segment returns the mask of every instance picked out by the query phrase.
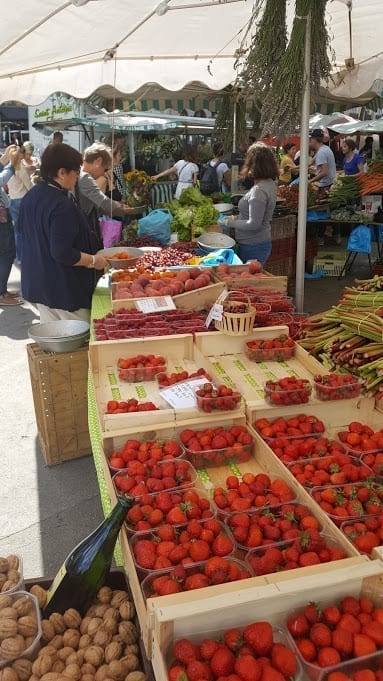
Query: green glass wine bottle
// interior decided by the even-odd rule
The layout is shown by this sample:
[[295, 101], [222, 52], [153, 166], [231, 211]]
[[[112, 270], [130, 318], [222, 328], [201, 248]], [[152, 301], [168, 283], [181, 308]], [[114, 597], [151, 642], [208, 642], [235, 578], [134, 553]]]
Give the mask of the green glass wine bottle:
[[62, 613], [69, 608], [74, 608], [83, 615], [94, 599], [99, 589], [104, 583], [112, 562], [113, 554], [118, 535], [125, 518], [127, 511], [135, 501], [134, 497], [126, 495], [118, 497], [117, 503], [107, 518], [87, 537], [78, 544], [68, 555], [49, 588], [47, 602], [43, 610], [44, 618], [54, 612]]

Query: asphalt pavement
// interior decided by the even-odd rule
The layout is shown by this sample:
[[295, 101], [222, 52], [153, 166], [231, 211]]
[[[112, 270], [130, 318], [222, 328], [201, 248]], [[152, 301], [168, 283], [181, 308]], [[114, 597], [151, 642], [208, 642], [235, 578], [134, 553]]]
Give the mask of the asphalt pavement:
[[[38, 440], [27, 358], [28, 327], [39, 318], [33, 305], [26, 303], [21, 306], [0, 308], [0, 348], [2, 361], [0, 369], [0, 557], [16, 552], [23, 557], [25, 577], [53, 576], [69, 551], [103, 519], [98, 486], [92, 455], [51, 467], [45, 464]], [[344, 285], [352, 283], [355, 275], [366, 279], [369, 275], [366, 256], [359, 256], [351, 274], [340, 281], [334, 278], [305, 280], [305, 310], [313, 314], [330, 308], [339, 298]], [[9, 290], [20, 289], [20, 272], [17, 267], [13, 267], [9, 283]]]

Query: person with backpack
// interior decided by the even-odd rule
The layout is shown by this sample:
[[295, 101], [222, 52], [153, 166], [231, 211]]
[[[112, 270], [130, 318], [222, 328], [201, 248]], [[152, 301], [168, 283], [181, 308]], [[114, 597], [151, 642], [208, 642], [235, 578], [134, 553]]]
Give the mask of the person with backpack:
[[220, 225], [225, 225], [234, 229], [235, 238], [239, 246], [238, 256], [245, 263], [250, 260], [256, 259], [264, 266], [271, 252], [272, 245], [271, 238], [271, 222], [276, 203], [277, 189], [276, 182], [279, 172], [274, 153], [271, 148], [261, 142], [257, 142], [249, 147], [241, 174], [241, 179], [247, 179], [252, 181], [252, 187], [240, 200], [238, 204], [239, 213], [238, 217], [234, 216], [220, 222]]
[[184, 189], [192, 186], [196, 186], [199, 169], [197, 164], [195, 162], [195, 154], [192, 147], [186, 147], [184, 157], [183, 159], [178, 161], [170, 168], [152, 177], [152, 180], [156, 181], [161, 177], [172, 173], [177, 174], [178, 181], [175, 193], [175, 198], [179, 199], [183, 190]]
[[208, 196], [220, 192], [224, 194], [230, 192], [231, 184], [231, 171], [227, 163], [223, 160], [224, 150], [222, 144], [219, 142], [215, 142], [212, 147], [213, 157], [207, 164], [201, 175], [200, 182], [200, 189], [201, 193]]

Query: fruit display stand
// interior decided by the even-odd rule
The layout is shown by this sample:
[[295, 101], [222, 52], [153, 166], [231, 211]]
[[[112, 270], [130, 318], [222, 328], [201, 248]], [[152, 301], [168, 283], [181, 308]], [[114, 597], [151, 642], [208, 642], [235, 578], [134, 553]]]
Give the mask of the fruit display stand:
[[[207, 309], [212, 306], [220, 294], [225, 289], [225, 284], [217, 281], [202, 288], [172, 296], [176, 308], [182, 310], [190, 310]], [[113, 296], [113, 287], [116, 284], [112, 284], [112, 301], [111, 303], [113, 311], [123, 308], [130, 309], [136, 307], [136, 301], [145, 300], [145, 298], [129, 298], [115, 299]]]
[[47, 465], [53, 465], [91, 454], [91, 446], [88, 427], [87, 408], [88, 346], [80, 348], [72, 352], [60, 353], [48, 353], [40, 349], [39, 345], [31, 342], [27, 347], [29, 370], [39, 439], [44, 459]]
[[256, 275], [249, 276], [247, 265], [230, 265], [227, 276], [222, 274], [218, 267], [213, 267], [213, 276], [216, 282], [224, 282], [229, 290], [238, 288], [249, 287], [260, 290], [269, 290], [273, 292], [286, 293], [288, 280], [286, 276], [275, 276], [264, 269], [261, 275]]

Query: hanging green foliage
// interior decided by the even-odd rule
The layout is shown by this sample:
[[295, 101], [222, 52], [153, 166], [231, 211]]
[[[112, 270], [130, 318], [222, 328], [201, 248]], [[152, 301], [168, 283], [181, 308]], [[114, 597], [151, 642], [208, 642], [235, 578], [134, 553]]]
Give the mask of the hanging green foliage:
[[329, 76], [331, 66], [328, 56], [329, 39], [325, 21], [325, 13], [327, 0], [296, 0], [295, 9], [295, 16], [289, 43], [281, 59], [275, 74], [269, 91], [264, 98], [261, 118], [262, 134], [290, 134], [295, 130], [300, 120], [301, 106], [304, 87], [304, 60], [306, 25], [306, 18], [311, 12], [311, 55], [310, 86], [313, 93], [318, 91], [320, 80]]
[[236, 148], [247, 141], [246, 114], [246, 101], [238, 91], [232, 85], [225, 88], [220, 109], [215, 120], [214, 130], [216, 139], [223, 143], [225, 152], [232, 152], [234, 135], [234, 110], [235, 112], [235, 144]]
[[[241, 49], [238, 56], [237, 66], [239, 75], [239, 79], [243, 86], [244, 93], [256, 98], [262, 98], [271, 85], [279, 63], [285, 51], [287, 39], [286, 22], [286, 0], [258, 0], [254, 8], [250, 22], [243, 41], [244, 46], [248, 40], [249, 34], [254, 33], [248, 46]], [[264, 4], [264, 10], [261, 18], [258, 23], [260, 10]]]

